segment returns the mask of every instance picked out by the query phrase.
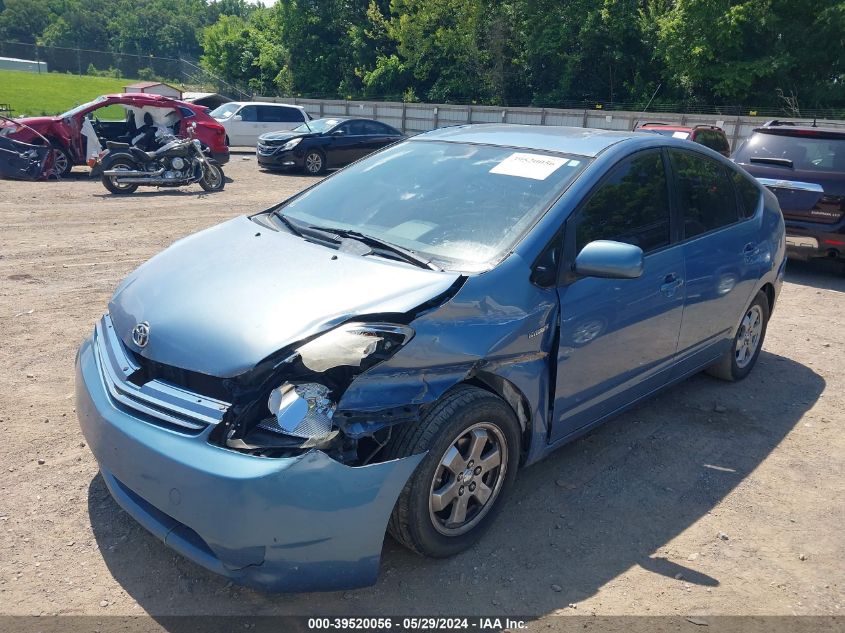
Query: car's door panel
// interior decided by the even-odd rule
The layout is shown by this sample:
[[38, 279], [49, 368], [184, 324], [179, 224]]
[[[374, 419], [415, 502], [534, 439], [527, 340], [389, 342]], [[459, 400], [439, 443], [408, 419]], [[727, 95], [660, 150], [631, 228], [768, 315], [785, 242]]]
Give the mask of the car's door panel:
[[329, 166], [342, 166], [355, 161], [362, 156], [362, 146], [368, 138], [363, 135], [363, 126], [360, 121], [351, 120], [338, 125], [330, 134], [329, 153], [327, 157]]
[[643, 275], [635, 279], [579, 278], [558, 288], [561, 308], [553, 423], [551, 442], [564, 437], [662, 386], [668, 380], [677, 346], [683, 308], [686, 272], [681, 246], [671, 243], [671, 215], [665, 166], [661, 153], [656, 150], [637, 153], [617, 164], [566, 224], [566, 251], [576, 253], [587, 243], [601, 238], [636, 244], [646, 252]]
[[256, 145], [258, 137], [260, 133], [258, 127], [258, 106], [252, 105], [248, 105], [243, 107], [227, 122], [226, 126], [231, 145]]
[[683, 216], [684, 238], [683, 249], [687, 274], [685, 307], [678, 347], [678, 364], [674, 375], [682, 375], [719, 357], [729, 345], [740, 318], [751, 299], [761, 272], [761, 253], [767, 251], [762, 243], [761, 214], [755, 206], [748, 220], [726, 166], [698, 153], [672, 149], [669, 153], [680, 210]]

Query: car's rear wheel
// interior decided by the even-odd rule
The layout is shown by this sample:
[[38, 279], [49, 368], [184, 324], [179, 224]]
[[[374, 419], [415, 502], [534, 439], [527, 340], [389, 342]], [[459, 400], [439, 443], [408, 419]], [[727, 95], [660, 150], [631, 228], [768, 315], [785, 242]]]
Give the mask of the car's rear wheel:
[[398, 499], [388, 526], [389, 531], [395, 539], [410, 549], [425, 556], [441, 558], [459, 553], [474, 544], [491, 525], [516, 474], [520, 451], [520, 426], [511, 408], [496, 395], [476, 387], [462, 386], [450, 392], [427, 413], [418, 425], [408, 425], [396, 431], [387, 455], [392, 458], [428, 452], [406, 484]]
[[326, 162], [324, 154], [317, 150], [310, 150], [306, 155], [304, 159], [304, 171], [310, 175], [318, 175], [324, 173], [326, 166]]
[[761, 291], [756, 296], [744, 314], [732, 344], [719, 361], [707, 369], [707, 373], [724, 380], [732, 381], [741, 380], [748, 375], [756, 363], [762, 347], [770, 314], [768, 299], [765, 293]]

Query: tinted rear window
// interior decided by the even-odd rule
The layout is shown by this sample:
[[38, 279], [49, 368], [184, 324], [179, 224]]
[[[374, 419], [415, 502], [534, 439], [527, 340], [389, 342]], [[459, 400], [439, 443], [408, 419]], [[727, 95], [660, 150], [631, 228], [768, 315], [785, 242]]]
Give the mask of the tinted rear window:
[[729, 146], [726, 137], [720, 132], [713, 130], [697, 130], [694, 141], [718, 152], [725, 152], [729, 151]]
[[[845, 172], [845, 138], [841, 139], [821, 138], [809, 136], [793, 136], [755, 132], [737, 151], [734, 158], [738, 163], [766, 165], [765, 159], [770, 158], [791, 160], [796, 170]], [[763, 159], [761, 163], [754, 159]]]
[[258, 106], [258, 111], [259, 121], [264, 122], [295, 122], [300, 123], [304, 121], [302, 111], [296, 108], [281, 106], [275, 106], [270, 105], [266, 106]]

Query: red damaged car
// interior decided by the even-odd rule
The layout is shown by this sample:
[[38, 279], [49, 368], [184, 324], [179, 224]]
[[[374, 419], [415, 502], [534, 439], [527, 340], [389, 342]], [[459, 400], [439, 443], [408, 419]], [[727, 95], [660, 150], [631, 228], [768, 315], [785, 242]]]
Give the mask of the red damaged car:
[[106, 141], [132, 142], [144, 125], [152, 119], [154, 125], [179, 137], [186, 137], [189, 124], [196, 123], [195, 136], [209, 151], [211, 157], [221, 164], [228, 162], [229, 156], [225, 128], [206, 113], [207, 108], [159, 95], [143, 93], [124, 93], [101, 96], [90, 102], [79, 105], [58, 116], [30, 117], [17, 119], [23, 126], [6, 135], [16, 141], [38, 145], [48, 140], [53, 148], [52, 174], [60, 176], [68, 174], [74, 165], [84, 165], [106, 148]]

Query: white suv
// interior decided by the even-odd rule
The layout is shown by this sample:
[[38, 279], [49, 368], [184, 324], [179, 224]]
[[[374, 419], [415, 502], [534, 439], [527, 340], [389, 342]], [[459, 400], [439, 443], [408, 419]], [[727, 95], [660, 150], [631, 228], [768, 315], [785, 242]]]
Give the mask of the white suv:
[[227, 146], [256, 146], [258, 137], [267, 132], [287, 130], [294, 128], [311, 119], [302, 106], [275, 103], [261, 102], [230, 102], [220, 106], [208, 114], [224, 126], [227, 136]]

